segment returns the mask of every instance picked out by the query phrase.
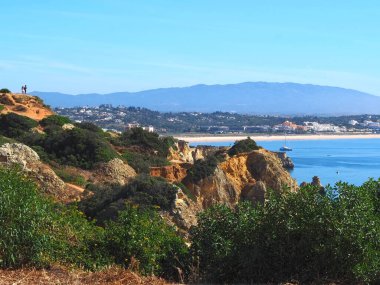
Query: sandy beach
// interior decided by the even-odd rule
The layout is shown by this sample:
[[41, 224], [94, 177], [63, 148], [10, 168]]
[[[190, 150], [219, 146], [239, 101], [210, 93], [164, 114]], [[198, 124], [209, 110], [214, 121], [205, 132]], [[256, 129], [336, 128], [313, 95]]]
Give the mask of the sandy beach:
[[[219, 135], [211, 136], [213, 135], [207, 136], [203, 135], [195, 136], [196, 135], [188, 136], [173, 136], [178, 139], [186, 141], [190, 143], [197, 143], [201, 142], [204, 143], [227, 142], [235, 141], [245, 139], [249, 136], [256, 141], [273, 141], [284, 140], [284, 135], [262, 135], [246, 134], [248, 135], [228, 136], [217, 136]], [[287, 140], [325, 140], [348, 139], [380, 139], [380, 134], [326, 134], [322, 134], [320, 135], [317, 134], [313, 135], [287, 135]]]

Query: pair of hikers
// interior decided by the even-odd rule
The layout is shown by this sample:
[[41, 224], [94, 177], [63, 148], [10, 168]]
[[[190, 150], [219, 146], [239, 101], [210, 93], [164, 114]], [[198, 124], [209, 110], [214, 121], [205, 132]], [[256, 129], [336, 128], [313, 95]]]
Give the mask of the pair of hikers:
[[22, 93], [22, 94], [26, 94], [27, 92], [27, 85], [26, 84], [21, 87]]

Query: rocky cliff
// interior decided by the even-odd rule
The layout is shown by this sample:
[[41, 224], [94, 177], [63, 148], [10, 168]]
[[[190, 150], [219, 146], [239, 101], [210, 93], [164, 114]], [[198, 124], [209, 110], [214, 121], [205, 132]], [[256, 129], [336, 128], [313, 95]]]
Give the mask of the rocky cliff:
[[30, 96], [23, 94], [17, 94], [8, 93], [4, 94], [0, 94], [0, 105], [5, 106], [0, 112], [4, 114], [9, 113], [15, 113], [20, 115], [25, 116], [38, 121], [53, 114], [52, 110], [47, 106], [43, 104], [42, 100], [35, 96]]
[[203, 159], [218, 152], [225, 151], [229, 148], [223, 147], [205, 146], [201, 145], [194, 147], [190, 147], [188, 142], [182, 140], [178, 140], [169, 150], [169, 154], [167, 158], [169, 161], [185, 163], [194, 163], [196, 160]]
[[242, 199], [251, 200], [255, 202], [264, 202], [266, 190], [270, 188], [281, 193], [286, 187], [292, 191], [296, 191], [298, 187], [296, 182], [284, 168], [282, 162], [275, 153], [262, 149], [247, 153], [244, 153], [229, 157], [224, 161], [218, 164], [213, 174], [205, 178], [198, 181], [194, 181], [190, 179], [184, 179], [183, 182], [196, 197], [198, 202], [204, 209], [211, 205], [221, 203], [233, 206]]

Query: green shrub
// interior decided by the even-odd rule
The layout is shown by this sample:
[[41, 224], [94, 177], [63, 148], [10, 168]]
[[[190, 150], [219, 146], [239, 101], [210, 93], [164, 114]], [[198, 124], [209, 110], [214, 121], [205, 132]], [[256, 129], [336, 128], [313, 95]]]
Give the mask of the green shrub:
[[44, 141], [41, 145], [48, 154], [52, 160], [65, 165], [70, 165], [86, 169], [92, 169], [96, 163], [102, 162], [106, 162], [118, 156], [117, 154], [103, 137], [96, 133], [83, 129], [77, 128], [70, 130], [63, 131], [63, 130], [52, 128], [47, 133], [47, 135]]
[[[193, 232], [192, 252], [195, 260], [199, 260], [201, 282], [230, 283], [276, 283], [297, 280], [301, 283], [317, 282], [321, 283], [333, 280], [349, 283], [364, 282], [371, 282], [375, 283], [380, 281], [380, 248], [379, 181], [369, 181], [361, 187], [340, 183], [333, 189], [327, 189], [328, 196], [319, 195], [319, 189], [309, 187], [301, 189], [299, 192], [282, 195], [271, 192], [268, 201], [263, 205], [240, 204], [235, 210], [222, 206], [213, 207], [200, 215], [197, 226]], [[332, 197], [334, 193], [339, 193], [339, 197]]]
[[94, 193], [88, 199], [83, 199], [79, 204], [80, 209], [88, 216], [92, 218], [96, 218], [101, 225], [106, 220], [115, 218], [118, 212], [123, 209], [125, 205], [124, 201], [127, 201], [133, 204], [138, 205], [142, 208], [158, 208], [164, 210], [170, 210], [176, 196], [177, 191], [176, 187], [162, 179], [144, 175], [140, 175], [135, 180], [124, 186], [114, 185], [89, 185], [87, 190]]
[[76, 265], [91, 268], [108, 263], [107, 257], [103, 255], [103, 250], [100, 246], [102, 238], [103, 230], [88, 222], [81, 213], [72, 208], [66, 208], [50, 201], [39, 194], [34, 184], [26, 179], [15, 170], [0, 168], [0, 267], [5, 268], [28, 266], [45, 267], [57, 263], [67, 265]]
[[[169, 227], [156, 212], [149, 210], [142, 210], [135, 206], [127, 205], [125, 209], [121, 212], [116, 220], [108, 223], [105, 228], [106, 232], [107, 249], [114, 257], [116, 263], [129, 267], [132, 263], [138, 268], [141, 273], [149, 275], [153, 274], [163, 276], [170, 279], [177, 279], [178, 275], [176, 267], [184, 269], [184, 265], [186, 261], [188, 250], [183, 240], [177, 236], [173, 228]], [[139, 265], [136, 266], [136, 260]]]
[[75, 123], [76, 127], [83, 129], [88, 130], [92, 132], [99, 133], [101, 134], [104, 133], [102, 129], [94, 124], [90, 122], [83, 122], [79, 123]]
[[38, 123], [30, 118], [13, 113], [8, 113], [10, 114], [4, 114], [0, 116], [0, 134], [12, 138], [16, 138], [22, 135], [26, 132], [30, 131], [30, 129], [38, 126]]
[[57, 115], [52, 115], [48, 117], [47, 117], [40, 121], [40, 125], [44, 127], [53, 125], [56, 126], [63, 126], [64, 124], [68, 124], [73, 122], [68, 118], [63, 116]]
[[0, 113], [3, 109], [4, 110], [5, 107], [3, 107], [5, 106], [0, 104]]
[[2, 88], [1, 90], [0, 88], [0, 94], [11, 93], [11, 91], [10, 90], [6, 88]]
[[150, 172], [150, 168], [152, 167], [156, 167], [170, 165], [169, 161], [166, 158], [146, 153], [145, 154], [136, 152], [129, 151], [125, 151], [125, 152], [122, 157], [126, 160], [131, 167], [138, 173], [142, 173], [149, 174]]
[[231, 156], [241, 153], [250, 152], [254, 150], [258, 150], [259, 148], [254, 140], [252, 140], [249, 136], [248, 138], [243, 140], [237, 141], [234, 144], [227, 153]]
[[176, 196], [177, 190], [172, 184], [167, 183], [165, 179], [153, 177], [145, 175], [141, 175], [133, 181], [127, 185], [123, 187], [122, 192], [123, 190], [122, 197], [126, 198], [133, 203], [138, 205], [147, 207], [156, 206], [164, 210], [169, 210], [171, 208]]
[[200, 159], [196, 161], [192, 167], [188, 170], [188, 174], [186, 178], [193, 182], [196, 182], [206, 178], [214, 174], [216, 168], [218, 164], [218, 163], [222, 161], [222, 158], [218, 156], [210, 156], [205, 159]]
[[119, 139], [123, 145], [128, 146], [137, 146], [146, 150], [147, 151], [156, 152], [158, 156], [167, 157], [169, 153], [169, 148], [174, 145], [175, 141], [174, 137], [168, 137], [160, 138], [158, 134], [156, 133], [146, 131], [141, 128], [134, 128], [123, 133]]

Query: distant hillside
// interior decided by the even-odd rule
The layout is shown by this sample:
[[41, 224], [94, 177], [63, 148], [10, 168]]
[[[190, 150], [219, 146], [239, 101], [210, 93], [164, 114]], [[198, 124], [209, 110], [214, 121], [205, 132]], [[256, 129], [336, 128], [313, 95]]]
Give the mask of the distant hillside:
[[35, 92], [31, 93], [44, 99], [46, 103], [54, 107], [95, 106], [106, 104], [144, 107], [159, 111], [191, 111], [208, 112], [219, 111], [262, 114], [324, 114], [328, 115], [337, 114], [360, 114], [367, 113], [380, 114], [380, 97], [354, 90], [335, 87], [313, 85], [307, 84], [285, 83], [247, 82], [238, 84], [218, 85], [198, 85], [181, 88], [168, 88], [156, 89], [138, 92], [123, 92], [107, 94], [88, 94], [72, 95], [53, 92]]

